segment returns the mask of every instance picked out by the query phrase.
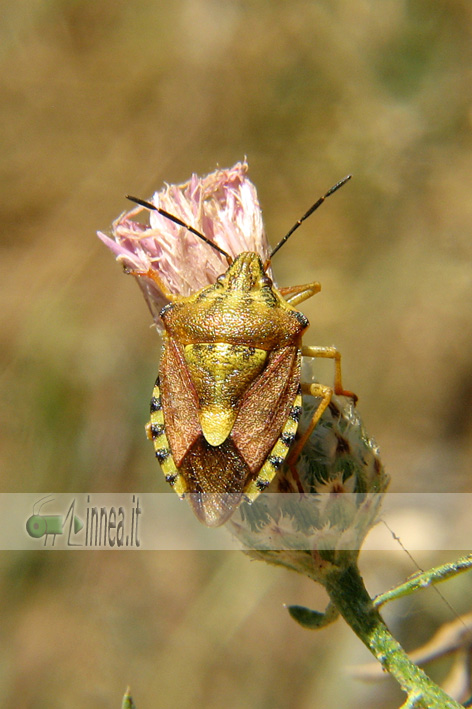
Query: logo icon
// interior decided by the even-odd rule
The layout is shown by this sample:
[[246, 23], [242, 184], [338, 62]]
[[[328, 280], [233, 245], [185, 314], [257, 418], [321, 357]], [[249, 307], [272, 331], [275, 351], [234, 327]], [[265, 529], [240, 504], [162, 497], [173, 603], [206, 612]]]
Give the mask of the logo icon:
[[26, 532], [33, 538], [38, 539], [44, 536], [44, 546], [46, 546], [48, 537], [52, 536], [51, 546], [54, 546], [55, 540], [57, 535], [62, 535], [66, 529], [66, 523], [69, 517], [68, 540], [70, 542], [71, 533], [76, 534], [83, 528], [83, 522], [78, 516], [74, 514], [75, 506], [75, 499], [71, 504], [65, 516], [61, 515], [47, 515], [41, 514], [41, 509], [45, 505], [55, 500], [50, 494], [36, 501], [33, 506], [33, 515], [26, 521]]

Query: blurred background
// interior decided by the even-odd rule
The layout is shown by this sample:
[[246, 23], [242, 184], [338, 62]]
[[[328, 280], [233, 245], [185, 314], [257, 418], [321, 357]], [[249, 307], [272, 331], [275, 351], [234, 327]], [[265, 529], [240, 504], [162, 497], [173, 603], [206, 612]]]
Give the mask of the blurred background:
[[[302, 307], [311, 322], [307, 344], [336, 344], [343, 354], [344, 385], [359, 394], [359, 410], [370, 434], [378, 440], [393, 491], [470, 492], [472, 366], [471, 225], [472, 219], [472, 5], [465, 0], [333, 0], [329, 1], [185, 0], [127, 2], [123, 0], [29, 0], [1, 4], [0, 57], [1, 199], [1, 491], [6, 492], [153, 492], [167, 489], [143, 430], [161, 346], [139, 290], [95, 235], [128, 207], [125, 193], [148, 197], [162, 186], [248, 158], [252, 182], [257, 186], [269, 239], [274, 245], [317, 197], [348, 172], [355, 177], [303, 226], [273, 263], [279, 286], [320, 280], [323, 292]], [[403, 696], [393, 682], [365, 686], [346, 674], [346, 666], [369, 660], [367, 651], [342, 621], [314, 634], [297, 627], [281, 604], [299, 603], [322, 609], [327, 598], [305, 578], [249, 560], [241, 553], [47, 553], [1, 552], [0, 682], [3, 707], [118, 707], [129, 683], [138, 709], [173, 706], [285, 708], [398, 706]], [[423, 593], [386, 612], [396, 637], [410, 650], [424, 641], [452, 614], [434, 592]], [[369, 591], [378, 593], [416, 570], [402, 551], [385, 557], [367, 553], [361, 559]], [[457, 612], [469, 610], [471, 584], [466, 575], [442, 587]], [[417, 559], [423, 567], [454, 558], [449, 555], [422, 554]], [[329, 367], [319, 374], [330, 383], [333, 371]], [[448, 670], [438, 666], [436, 680]]]

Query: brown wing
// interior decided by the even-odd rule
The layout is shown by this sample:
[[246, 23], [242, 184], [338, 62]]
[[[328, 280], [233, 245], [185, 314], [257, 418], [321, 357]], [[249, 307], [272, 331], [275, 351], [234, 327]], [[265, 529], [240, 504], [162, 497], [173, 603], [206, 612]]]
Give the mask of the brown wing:
[[179, 469], [185, 456], [202, 432], [198, 418], [198, 400], [194, 385], [191, 380], [182, 353], [173, 340], [167, 340], [165, 344], [159, 372], [160, 386], [166, 431], [175, 465]]
[[245, 462], [229, 437], [219, 446], [211, 446], [201, 434], [184, 459], [180, 471], [186, 481], [190, 502], [198, 518], [208, 526], [218, 526], [224, 523], [231, 515], [240, 502], [243, 489], [251, 478], [249, 470]]
[[240, 410], [230, 435], [220, 446], [212, 446], [204, 439], [198, 418], [198, 398], [180, 349], [174, 342], [167, 340], [160, 367], [160, 388], [165, 421], [165, 427], [175, 464], [184, 478], [194, 511], [201, 521], [210, 526], [217, 526], [225, 522], [240, 502], [242, 493], [256, 476], [278, 438], [286, 422], [299, 387], [301, 354], [297, 346], [288, 346], [272, 352], [269, 356], [267, 365], [243, 397]]
[[297, 346], [290, 345], [271, 352], [266, 366], [261, 374], [247, 392], [242, 401], [240, 410], [231, 434], [231, 438], [250, 470], [252, 478], [258, 473], [280, 434], [288, 417], [300, 384], [301, 353]]

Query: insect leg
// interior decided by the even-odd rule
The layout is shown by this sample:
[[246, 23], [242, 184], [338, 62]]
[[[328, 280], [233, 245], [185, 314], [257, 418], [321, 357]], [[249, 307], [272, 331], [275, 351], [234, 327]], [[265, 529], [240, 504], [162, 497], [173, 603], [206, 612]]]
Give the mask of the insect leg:
[[317, 383], [301, 383], [302, 394], [307, 394], [321, 399], [320, 403], [317, 408], [307, 428], [302, 434], [291, 450], [286, 461], [290, 469], [295, 480], [298, 481], [298, 474], [295, 466], [300, 454], [302, 450], [325, 410], [328, 406], [331, 400], [333, 392], [333, 388]]
[[298, 304], [320, 292], [322, 286], [317, 282], [312, 282], [312, 283], [301, 285], [282, 288], [278, 290], [284, 298], [290, 305], [295, 306]]
[[327, 358], [334, 359], [335, 367], [334, 388], [318, 383], [302, 383], [302, 393], [321, 399], [320, 403], [317, 408], [307, 428], [303, 433], [292, 449], [287, 459], [287, 463], [290, 468], [295, 479], [298, 477], [295, 465], [302, 450], [313, 431], [330, 402], [333, 394], [351, 397], [356, 402], [358, 397], [353, 393], [344, 389], [342, 385], [341, 364], [341, 356], [339, 352], [335, 347], [302, 346], [302, 356]]
[[333, 391], [336, 395], [347, 396], [354, 399], [354, 403], [357, 402], [358, 396], [350, 391], [344, 389], [342, 385], [341, 366], [341, 355], [335, 347], [303, 346], [302, 349], [302, 356], [317, 358], [327, 358], [334, 359], [335, 369], [335, 374]]
[[126, 268], [125, 270], [126, 274], [131, 275], [137, 277], [142, 277], [147, 278], [153, 281], [157, 287], [169, 302], [174, 302], [179, 300], [179, 296], [177, 296], [169, 291], [155, 270], [151, 268], [146, 271], [135, 270]]

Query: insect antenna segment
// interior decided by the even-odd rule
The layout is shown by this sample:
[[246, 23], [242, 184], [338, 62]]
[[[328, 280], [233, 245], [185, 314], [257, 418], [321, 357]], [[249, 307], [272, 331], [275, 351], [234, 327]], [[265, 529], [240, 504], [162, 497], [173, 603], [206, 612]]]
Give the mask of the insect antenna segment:
[[132, 196], [126, 195], [127, 199], [149, 210], [156, 211], [163, 216], [186, 229], [198, 237], [222, 255], [228, 260], [228, 264], [232, 263], [233, 259], [230, 255], [217, 245], [211, 241], [203, 234], [190, 225], [186, 223], [179, 218], [145, 200]]
[[289, 238], [298, 228], [325, 200], [325, 199], [331, 195], [347, 182], [347, 181], [351, 179], [352, 175], [348, 175], [333, 186], [321, 197], [313, 204], [310, 208], [294, 225], [284, 237], [283, 237], [272, 251], [269, 258], [269, 262], [274, 255], [286, 242]]

